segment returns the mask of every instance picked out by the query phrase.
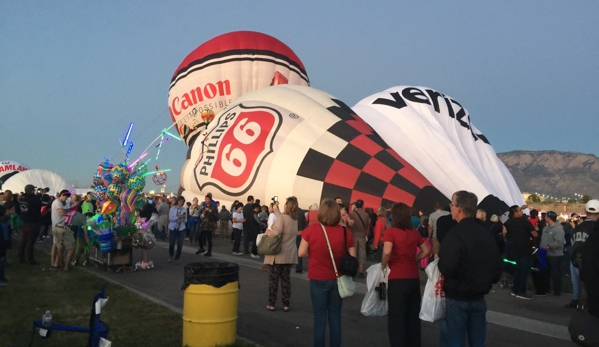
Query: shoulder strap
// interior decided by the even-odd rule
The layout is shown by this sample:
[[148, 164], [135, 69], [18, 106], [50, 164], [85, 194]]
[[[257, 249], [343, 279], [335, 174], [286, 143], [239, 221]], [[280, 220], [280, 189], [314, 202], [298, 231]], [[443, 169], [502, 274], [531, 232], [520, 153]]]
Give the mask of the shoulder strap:
[[368, 229], [365, 224], [359, 213], [359, 211], [355, 211], [362, 223], [362, 226], [363, 224], [365, 230], [368, 231]]
[[331, 258], [333, 265], [336, 277], [340, 277], [339, 276], [335, 262], [331, 247], [324, 225], [321, 222], [320, 224], [322, 229], [325, 236], [325, 237]]

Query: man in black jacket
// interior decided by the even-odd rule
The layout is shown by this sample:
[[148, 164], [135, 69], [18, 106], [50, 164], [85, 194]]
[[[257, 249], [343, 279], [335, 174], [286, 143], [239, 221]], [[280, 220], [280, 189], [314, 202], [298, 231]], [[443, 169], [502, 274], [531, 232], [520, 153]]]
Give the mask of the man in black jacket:
[[444, 278], [443, 288], [446, 299], [446, 307], [447, 343], [451, 346], [464, 346], [468, 339], [470, 346], [484, 346], [486, 334], [486, 315], [487, 307], [484, 297], [492, 289], [492, 284], [499, 279], [500, 271], [500, 256], [495, 240], [485, 228], [480, 225], [474, 217], [476, 213], [478, 199], [475, 194], [464, 191], [458, 191], [452, 195], [451, 216], [459, 223], [446, 236], [440, 249], [438, 267]]
[[587, 293], [587, 309], [590, 314], [599, 318], [599, 222], [595, 222], [593, 231], [582, 246], [580, 270], [580, 280], [584, 283]]
[[22, 227], [22, 235], [18, 251], [18, 255], [21, 263], [27, 262], [32, 265], [37, 265], [38, 263], [34, 258], [34, 254], [33, 249], [39, 232], [41, 228], [41, 206], [42, 208], [41, 196], [37, 196], [35, 193], [35, 187], [29, 184], [24, 187], [25, 194], [17, 199], [21, 211]]
[[244, 252], [246, 254], [250, 254], [250, 246], [249, 246], [251, 239], [251, 226], [253, 221], [254, 197], [250, 194], [247, 199], [247, 203], [243, 208], [243, 213], [245, 220], [243, 224], [243, 228]]

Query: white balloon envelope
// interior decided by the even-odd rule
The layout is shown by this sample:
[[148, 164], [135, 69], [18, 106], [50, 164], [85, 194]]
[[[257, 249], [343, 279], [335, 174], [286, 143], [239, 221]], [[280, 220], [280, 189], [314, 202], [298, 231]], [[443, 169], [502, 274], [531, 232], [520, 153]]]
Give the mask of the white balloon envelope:
[[469, 113], [459, 102], [430, 88], [425, 87], [397, 86], [369, 96], [357, 103], [353, 108], [397, 153], [408, 161], [449, 199], [455, 191], [466, 190], [475, 193], [480, 201], [490, 195], [494, 195], [509, 205], [521, 205], [525, 202], [513, 177], [505, 166], [499, 159], [486, 137], [471, 123]]

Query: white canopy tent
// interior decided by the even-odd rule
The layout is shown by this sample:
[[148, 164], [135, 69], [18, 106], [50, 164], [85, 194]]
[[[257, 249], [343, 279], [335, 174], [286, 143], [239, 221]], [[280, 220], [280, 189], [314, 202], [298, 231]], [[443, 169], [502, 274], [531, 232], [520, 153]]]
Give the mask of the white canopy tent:
[[50, 188], [48, 194], [54, 195], [64, 189], [72, 190], [72, 186], [62, 177], [56, 173], [47, 170], [37, 169], [30, 169], [16, 174], [8, 179], [2, 186], [2, 191], [10, 190], [14, 193], [18, 194], [18, 193], [23, 192], [26, 185], [31, 184], [38, 188]]

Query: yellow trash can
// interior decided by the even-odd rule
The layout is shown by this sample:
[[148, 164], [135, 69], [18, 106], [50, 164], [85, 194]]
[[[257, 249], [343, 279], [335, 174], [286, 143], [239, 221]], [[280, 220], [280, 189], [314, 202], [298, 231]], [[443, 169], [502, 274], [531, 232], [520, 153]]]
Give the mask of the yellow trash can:
[[196, 347], [213, 347], [217, 345], [233, 344], [236, 340], [239, 281], [239, 264], [219, 262], [188, 263], [184, 268], [185, 273], [184, 294], [183, 323], [183, 346]]

